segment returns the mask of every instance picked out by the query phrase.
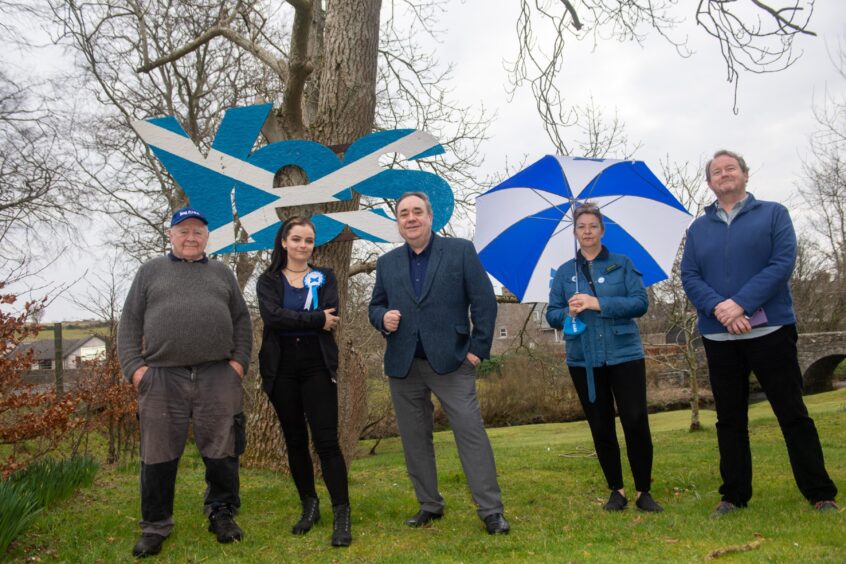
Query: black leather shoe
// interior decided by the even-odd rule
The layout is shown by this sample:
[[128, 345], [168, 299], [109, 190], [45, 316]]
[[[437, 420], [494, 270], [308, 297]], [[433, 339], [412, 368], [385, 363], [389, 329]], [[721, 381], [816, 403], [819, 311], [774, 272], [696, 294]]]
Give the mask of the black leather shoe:
[[239, 526], [234, 522], [232, 509], [226, 508], [220, 508], [210, 515], [209, 520], [210, 521], [208, 530], [216, 535], [218, 542], [223, 543], [229, 543], [235, 541], [242, 541], [243, 533]]
[[312, 497], [306, 497], [301, 500], [302, 508], [302, 513], [298, 522], [292, 528], [292, 534], [305, 534], [320, 520], [319, 499]]
[[141, 558], [158, 554], [166, 537], [157, 534], [149, 533], [143, 533], [133, 548], [133, 556]]
[[489, 515], [484, 518], [487, 533], [491, 535], [498, 534], [508, 534], [510, 530], [510, 526], [509, 524], [501, 513]]
[[435, 513], [424, 510], [421, 509], [417, 514], [404, 522], [407, 526], [416, 528], [427, 524], [434, 520], [439, 519], [443, 517], [443, 513]]

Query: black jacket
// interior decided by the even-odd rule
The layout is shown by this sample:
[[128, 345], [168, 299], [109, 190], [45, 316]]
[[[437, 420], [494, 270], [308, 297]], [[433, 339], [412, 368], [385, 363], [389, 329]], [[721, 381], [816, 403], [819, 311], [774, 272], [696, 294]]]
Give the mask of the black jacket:
[[326, 281], [318, 290], [318, 310], [296, 311], [283, 308], [284, 298], [284, 287], [280, 273], [272, 274], [265, 272], [257, 280], [257, 294], [261, 317], [264, 323], [261, 347], [259, 353], [259, 369], [262, 380], [262, 387], [267, 394], [271, 396], [280, 365], [283, 361], [279, 331], [316, 329], [324, 362], [332, 378], [335, 380], [338, 366], [338, 347], [332, 332], [323, 330], [325, 319], [324, 309], [339, 307], [339, 302], [336, 276], [331, 269], [311, 267], [324, 274]]

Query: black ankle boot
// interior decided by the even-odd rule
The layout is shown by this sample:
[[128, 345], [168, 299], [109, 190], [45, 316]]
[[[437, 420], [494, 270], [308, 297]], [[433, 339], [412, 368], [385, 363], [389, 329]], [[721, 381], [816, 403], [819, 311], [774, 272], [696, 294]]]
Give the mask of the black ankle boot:
[[302, 509], [302, 513], [299, 520], [292, 528], [292, 534], [305, 534], [320, 520], [319, 499], [315, 497], [305, 497], [301, 499]]
[[349, 504], [333, 506], [334, 519], [333, 531], [331, 545], [337, 547], [345, 547], [350, 545], [352, 540], [351, 529], [351, 516]]

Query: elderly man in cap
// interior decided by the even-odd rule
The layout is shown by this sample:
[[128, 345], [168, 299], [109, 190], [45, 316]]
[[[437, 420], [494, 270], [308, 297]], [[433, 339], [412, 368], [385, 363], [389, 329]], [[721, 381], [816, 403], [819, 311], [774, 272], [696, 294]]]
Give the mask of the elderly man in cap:
[[193, 420], [193, 435], [206, 467], [205, 512], [210, 521], [209, 529], [221, 544], [241, 540], [243, 533], [233, 519], [239, 507], [239, 457], [245, 447], [244, 418], [242, 410], [242, 380], [250, 361], [252, 334], [250, 315], [234, 275], [223, 263], [209, 260], [205, 253], [209, 235], [208, 222], [202, 213], [192, 208], [183, 208], [173, 214], [168, 234], [172, 251], [142, 264], [135, 277], [126, 299], [119, 327], [118, 352], [123, 373], [137, 390], [141, 437], [141, 536], [133, 550], [134, 556], [141, 557], [157, 554], [173, 527], [173, 500], [178, 463], [188, 436], [189, 420]]

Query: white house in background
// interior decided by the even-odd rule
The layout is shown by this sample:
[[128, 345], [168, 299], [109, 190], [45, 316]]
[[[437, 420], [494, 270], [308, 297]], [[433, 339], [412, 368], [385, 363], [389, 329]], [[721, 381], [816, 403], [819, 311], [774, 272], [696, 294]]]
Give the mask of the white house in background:
[[[95, 335], [90, 335], [78, 340], [62, 340], [63, 368], [72, 369], [79, 367], [81, 361], [89, 361], [106, 355], [106, 343], [102, 338]], [[33, 364], [32, 369], [50, 370], [54, 369], [55, 351], [55, 343], [53, 339], [35, 341], [21, 344], [15, 354], [26, 354], [28, 350], [33, 350]]]

